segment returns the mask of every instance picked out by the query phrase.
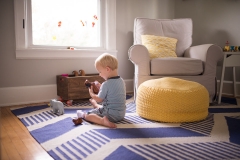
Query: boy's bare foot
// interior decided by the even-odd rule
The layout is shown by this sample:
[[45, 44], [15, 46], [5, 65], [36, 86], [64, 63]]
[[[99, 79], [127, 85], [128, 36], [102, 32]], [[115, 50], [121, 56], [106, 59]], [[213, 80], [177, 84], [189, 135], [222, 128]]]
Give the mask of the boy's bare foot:
[[93, 106], [93, 108], [99, 108], [99, 106], [96, 101], [92, 98], [88, 100], [90, 101], [90, 102]]
[[115, 123], [110, 122], [106, 116], [104, 116], [103, 119], [103, 125], [110, 128], [116, 128], [117, 127]]

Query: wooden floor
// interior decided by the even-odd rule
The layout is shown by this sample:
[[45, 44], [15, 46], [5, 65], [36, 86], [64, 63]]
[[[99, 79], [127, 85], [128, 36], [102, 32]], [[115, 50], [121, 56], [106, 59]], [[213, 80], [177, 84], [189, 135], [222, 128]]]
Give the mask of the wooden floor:
[[[35, 140], [30, 134], [29, 132], [19, 119], [15, 116], [14, 116], [10, 110], [10, 107], [0, 107], [0, 145], [0, 156], [0, 160], [51, 160], [53, 159]], [[16, 107], [23, 107], [21, 106], [13, 106]]]

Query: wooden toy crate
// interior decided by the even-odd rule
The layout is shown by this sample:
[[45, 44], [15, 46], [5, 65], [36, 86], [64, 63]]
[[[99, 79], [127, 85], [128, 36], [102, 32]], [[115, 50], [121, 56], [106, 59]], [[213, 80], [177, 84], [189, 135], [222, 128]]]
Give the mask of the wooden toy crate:
[[86, 79], [90, 81], [90, 82], [99, 81], [100, 83], [104, 82], [104, 79], [97, 74], [87, 74], [84, 76], [70, 76], [66, 77], [66, 76], [57, 75], [57, 95], [61, 97], [64, 100], [73, 100], [90, 98], [89, 91], [87, 87], [86, 87], [84, 83]]

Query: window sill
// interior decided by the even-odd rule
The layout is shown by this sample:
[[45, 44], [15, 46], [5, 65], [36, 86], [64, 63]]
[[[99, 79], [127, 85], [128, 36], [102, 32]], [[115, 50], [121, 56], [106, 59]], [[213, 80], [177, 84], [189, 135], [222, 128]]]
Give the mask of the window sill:
[[16, 52], [16, 59], [83, 59], [88, 58], [86, 59], [92, 58], [96, 58], [103, 53], [107, 52], [115, 56], [116, 56], [117, 51], [115, 50], [80, 50], [58, 49], [52, 50], [54, 49], [17, 49]]

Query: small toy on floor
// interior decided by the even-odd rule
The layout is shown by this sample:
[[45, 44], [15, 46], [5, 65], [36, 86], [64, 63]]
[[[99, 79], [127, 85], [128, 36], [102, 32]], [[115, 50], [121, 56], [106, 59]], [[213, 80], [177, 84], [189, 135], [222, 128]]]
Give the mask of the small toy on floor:
[[93, 92], [96, 94], [98, 94], [101, 84], [97, 81], [93, 82], [90, 82], [87, 80], [86, 79], [84, 83], [87, 88], [91, 88], [89, 87], [93, 86]]
[[63, 98], [60, 96], [56, 99], [59, 101], [63, 102]]
[[72, 106], [73, 100], [69, 100], [67, 101], [66, 102], [67, 106]]
[[83, 124], [82, 123], [82, 118], [80, 118], [74, 117], [72, 120], [75, 125]]
[[85, 116], [85, 112], [84, 112], [81, 110], [77, 110], [77, 117], [74, 117], [72, 120], [75, 125], [78, 125], [82, 123], [82, 120]]
[[60, 115], [64, 114], [64, 106], [62, 102], [55, 99], [51, 99], [53, 100], [50, 100], [50, 108], [51, 108], [53, 113], [56, 114]]

